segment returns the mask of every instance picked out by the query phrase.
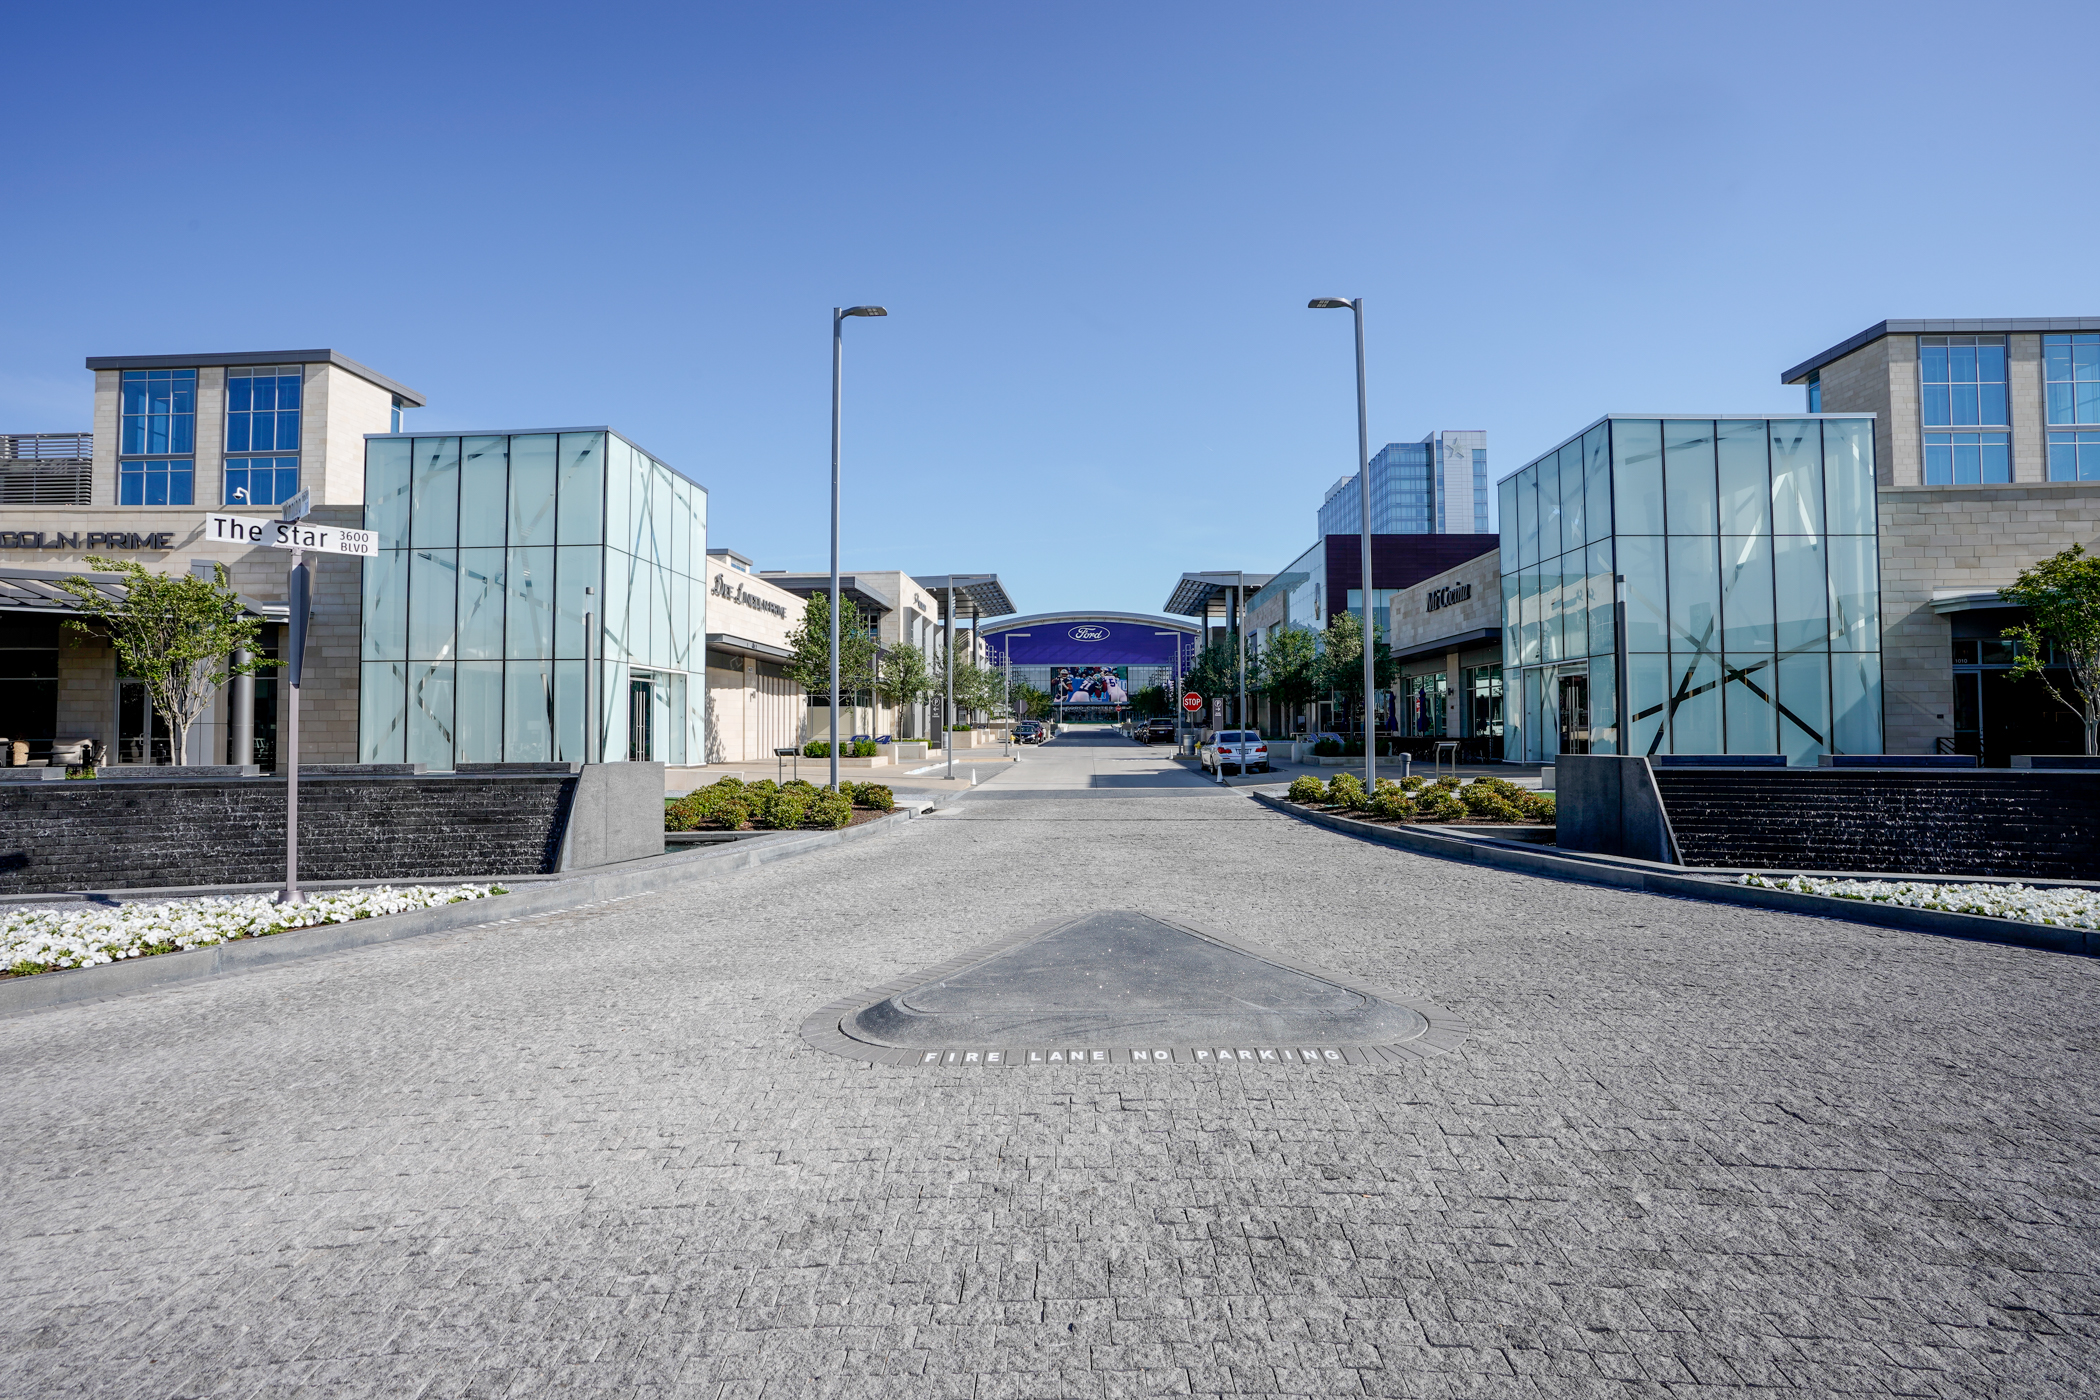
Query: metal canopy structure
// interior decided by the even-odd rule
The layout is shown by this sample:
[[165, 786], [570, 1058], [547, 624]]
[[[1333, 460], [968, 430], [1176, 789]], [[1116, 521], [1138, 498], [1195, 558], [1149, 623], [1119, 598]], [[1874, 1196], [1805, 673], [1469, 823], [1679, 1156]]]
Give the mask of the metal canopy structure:
[[958, 574], [938, 576], [912, 576], [914, 581], [931, 592], [941, 610], [938, 615], [945, 619], [949, 586], [952, 581], [956, 597], [957, 610], [959, 617], [966, 609], [976, 617], [992, 617], [1014, 614], [1017, 610], [996, 574]]
[[[80, 611], [77, 598], [56, 585], [59, 580], [78, 579], [86, 581], [112, 601], [121, 601], [126, 591], [121, 575], [109, 573], [15, 569], [0, 569], [0, 611], [21, 613], [74, 614]], [[237, 594], [244, 612], [265, 622], [284, 623], [289, 620], [289, 604], [262, 602]]]
[[[897, 609], [897, 601], [852, 575], [840, 575], [840, 597], [854, 603], [864, 617], [879, 618]], [[806, 599], [819, 595], [830, 596], [830, 573], [791, 573], [783, 571], [762, 571], [748, 576], [775, 586]]]
[[1186, 616], [1205, 617], [1212, 606], [1233, 589], [1243, 585], [1249, 594], [1265, 586], [1276, 576], [1272, 573], [1241, 573], [1233, 571], [1184, 572], [1163, 609], [1166, 613]]

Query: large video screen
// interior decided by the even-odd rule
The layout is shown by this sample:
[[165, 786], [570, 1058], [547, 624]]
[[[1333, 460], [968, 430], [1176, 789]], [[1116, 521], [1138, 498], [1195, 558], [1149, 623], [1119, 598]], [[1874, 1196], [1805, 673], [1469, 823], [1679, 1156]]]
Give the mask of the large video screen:
[[1128, 704], [1128, 667], [1072, 666], [1056, 668], [1053, 674], [1053, 697], [1059, 704]]

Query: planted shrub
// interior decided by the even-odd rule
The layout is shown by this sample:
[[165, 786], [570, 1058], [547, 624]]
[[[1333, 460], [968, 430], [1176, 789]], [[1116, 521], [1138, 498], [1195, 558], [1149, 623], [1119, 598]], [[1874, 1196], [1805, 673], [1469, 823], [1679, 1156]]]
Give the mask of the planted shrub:
[[809, 792], [784, 788], [772, 795], [756, 815], [756, 826], [773, 830], [787, 830], [801, 827], [809, 816], [814, 788]]
[[695, 829], [699, 822], [699, 814], [691, 800], [687, 798], [666, 801], [664, 828], [667, 832], [681, 832]]
[[1342, 744], [1332, 739], [1321, 739], [1314, 744], [1311, 751], [1315, 756], [1326, 757], [1337, 757], [1342, 755]]
[[792, 778], [780, 786], [783, 792], [796, 791], [807, 793], [813, 793], [819, 790], [818, 786], [809, 780], [804, 780], [797, 778]]
[[1427, 780], [1419, 776], [1411, 776], [1402, 780], [1400, 784], [1403, 790], [1412, 793], [1416, 792], [1427, 785]]
[[888, 786], [874, 783], [859, 784], [852, 798], [855, 805], [875, 811], [889, 811], [894, 809], [895, 803], [893, 792]]
[[860, 758], [872, 758], [878, 756], [879, 750], [875, 741], [861, 741], [853, 744], [850, 756]]
[[821, 829], [834, 829], [844, 827], [851, 821], [853, 803], [844, 793], [835, 791], [821, 791], [807, 801], [804, 825]]
[[1326, 785], [1316, 778], [1309, 776], [1301, 776], [1292, 781], [1287, 790], [1287, 800], [1299, 803], [1316, 803], [1325, 801], [1327, 793]]
[[779, 790], [779, 784], [774, 779], [762, 779], [754, 783], [747, 785], [747, 795], [767, 795]]
[[1416, 803], [1417, 815], [1423, 820], [1444, 822], [1461, 820], [1466, 814], [1466, 807], [1453, 793], [1454, 784], [1449, 788], [1434, 783], [1421, 795]]
[[1554, 795], [1523, 790], [1519, 808], [1524, 819], [1541, 824], [1556, 822], [1557, 804]]
[[1377, 818], [1400, 821], [1412, 820], [1416, 815], [1416, 805], [1413, 799], [1396, 785], [1390, 788], [1381, 783], [1381, 790], [1371, 798], [1366, 808], [1368, 814]]
[[1364, 807], [1368, 799], [1361, 780], [1352, 774], [1342, 773], [1337, 775], [1329, 782], [1327, 795], [1330, 803], [1342, 807], [1346, 810], [1358, 810]]

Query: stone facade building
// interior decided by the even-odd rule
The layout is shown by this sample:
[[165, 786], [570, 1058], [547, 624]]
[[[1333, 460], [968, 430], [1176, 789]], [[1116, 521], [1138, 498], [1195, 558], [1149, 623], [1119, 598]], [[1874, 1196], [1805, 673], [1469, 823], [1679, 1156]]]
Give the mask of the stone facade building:
[[[62, 501], [41, 490], [29, 504], [11, 505], [0, 541], [0, 593], [4, 593], [6, 627], [0, 633], [0, 730], [32, 760], [48, 757], [53, 744], [88, 740], [114, 764], [170, 762], [167, 727], [152, 716], [141, 686], [123, 681], [109, 646], [64, 629], [51, 580], [91, 572], [92, 557], [132, 560], [156, 572], [208, 571], [219, 563], [262, 625], [263, 648], [274, 655], [285, 622], [288, 556], [283, 550], [208, 540], [203, 519], [212, 510], [275, 518], [280, 502], [308, 490], [315, 523], [355, 527], [362, 521], [364, 434], [397, 428], [403, 410], [423, 405], [423, 396], [330, 349], [209, 354], [93, 357], [85, 363], [95, 376], [87, 488]], [[361, 563], [350, 556], [308, 554], [315, 593], [302, 690], [301, 758], [309, 762], [354, 762], [357, 749]], [[254, 683], [253, 748], [246, 755], [230, 752], [235, 687], [224, 688], [191, 734], [184, 762], [275, 762], [277, 683], [266, 674]]]
[[1805, 387], [1811, 411], [1875, 413], [1882, 558], [1887, 746], [1891, 753], [1928, 753], [1943, 747], [1981, 755], [1986, 766], [2002, 766], [2016, 753], [2078, 752], [2083, 740], [2074, 719], [2033, 681], [2009, 681], [2015, 651], [1999, 634], [2024, 616], [1996, 596], [2023, 569], [2073, 544], [2100, 546], [2100, 317], [2076, 318], [1883, 321], [1785, 371], [1782, 382]]

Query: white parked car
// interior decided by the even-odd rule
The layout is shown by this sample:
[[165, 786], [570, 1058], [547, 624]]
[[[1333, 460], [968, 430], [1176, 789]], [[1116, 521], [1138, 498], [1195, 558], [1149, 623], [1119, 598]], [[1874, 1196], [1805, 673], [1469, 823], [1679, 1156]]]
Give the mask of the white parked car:
[[1216, 771], [1221, 763], [1226, 772], [1270, 771], [1268, 747], [1256, 731], [1218, 731], [1198, 749], [1202, 767], [1207, 771]]

